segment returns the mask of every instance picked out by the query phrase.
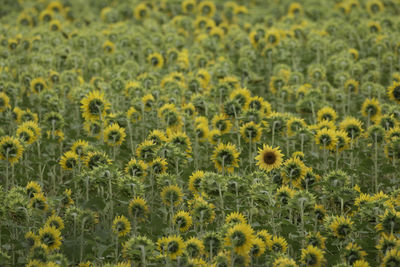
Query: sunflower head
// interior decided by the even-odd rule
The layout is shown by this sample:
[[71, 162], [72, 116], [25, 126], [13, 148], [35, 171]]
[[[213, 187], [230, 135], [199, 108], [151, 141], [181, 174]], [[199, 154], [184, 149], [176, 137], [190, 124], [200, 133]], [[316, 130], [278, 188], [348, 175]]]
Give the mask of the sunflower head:
[[17, 138], [9, 136], [2, 136], [0, 140], [0, 158], [1, 160], [5, 160], [12, 164], [16, 163], [22, 156], [22, 154], [24, 150], [20, 142]]
[[227, 171], [228, 173], [232, 173], [234, 170], [234, 168], [239, 166], [238, 163], [238, 158], [240, 153], [237, 150], [235, 146], [229, 143], [228, 144], [224, 144], [220, 143], [214, 150], [213, 154], [211, 158], [214, 162], [215, 166], [219, 171], [223, 172]]
[[178, 206], [182, 201], [183, 194], [181, 189], [178, 186], [174, 185], [170, 185], [164, 187], [161, 192], [161, 198], [164, 204], [168, 206], [174, 205], [172, 206]]
[[129, 220], [124, 216], [117, 216], [114, 220], [112, 225], [112, 229], [114, 233], [121, 237], [125, 236], [130, 233], [131, 227]]
[[192, 218], [188, 212], [184, 211], [180, 211], [176, 213], [173, 219], [174, 224], [181, 232], [185, 232], [191, 227], [192, 223]]
[[262, 169], [268, 171], [268, 172], [274, 169], [279, 168], [282, 163], [283, 154], [281, 152], [279, 147], [274, 148], [268, 145], [264, 144], [262, 150], [260, 147], [258, 156], [256, 156], [257, 164], [261, 170]]
[[132, 199], [129, 204], [129, 214], [139, 221], [144, 221], [146, 218], [148, 214], [149, 210], [147, 203], [143, 198], [139, 197], [136, 197]]

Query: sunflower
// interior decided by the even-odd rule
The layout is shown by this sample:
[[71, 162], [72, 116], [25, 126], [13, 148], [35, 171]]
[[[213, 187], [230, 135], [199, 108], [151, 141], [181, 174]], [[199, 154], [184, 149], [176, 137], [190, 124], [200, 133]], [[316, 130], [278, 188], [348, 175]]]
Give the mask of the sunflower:
[[30, 83], [30, 88], [32, 92], [39, 94], [46, 89], [47, 89], [47, 85], [45, 79], [44, 79], [40, 77], [38, 78], [32, 79]]
[[371, 98], [373, 99], [366, 99], [363, 103], [361, 110], [362, 115], [372, 120], [376, 119], [375, 118], [380, 116], [381, 110], [379, 102], [376, 98]]
[[324, 253], [325, 252], [317, 247], [315, 247], [310, 245], [306, 248], [301, 250], [301, 256], [300, 261], [303, 263], [307, 266], [314, 267], [318, 267], [322, 266], [325, 262]]
[[158, 146], [166, 142], [167, 142], [167, 137], [164, 131], [159, 130], [155, 129], [148, 134], [147, 139], [147, 140], [151, 140]]
[[359, 82], [353, 79], [350, 79], [345, 82], [344, 87], [345, 91], [348, 92], [356, 94], [358, 93], [359, 86]]
[[266, 42], [273, 47], [277, 46], [279, 44], [281, 37], [279, 31], [277, 29], [273, 29], [271, 28], [266, 32], [265, 37]]
[[97, 120], [95, 121], [85, 121], [84, 124], [84, 129], [86, 132], [88, 136], [98, 138], [96, 139], [100, 139], [102, 135], [102, 122]]
[[237, 254], [242, 255], [246, 255], [250, 252], [254, 238], [254, 232], [250, 225], [242, 223], [239, 223], [228, 229], [225, 239], [225, 245], [229, 247], [232, 247]]
[[183, 13], [188, 14], [188, 13], [192, 13], [196, 7], [196, 1], [194, 0], [184, 0], [181, 5], [181, 6]]
[[273, 236], [268, 242], [268, 247], [272, 252], [277, 253], [285, 253], [288, 245], [286, 240], [282, 237], [277, 236]]
[[257, 164], [258, 165], [260, 169], [266, 170], [268, 172], [274, 169], [279, 168], [282, 163], [283, 154], [281, 152], [279, 147], [274, 148], [268, 145], [264, 144], [262, 150], [260, 147], [258, 156], [256, 156]]
[[287, 186], [282, 186], [276, 191], [275, 195], [276, 201], [284, 205], [286, 205], [288, 204], [290, 199], [292, 199], [295, 194], [295, 191], [289, 187]]
[[121, 127], [116, 123], [113, 123], [105, 128], [104, 131], [104, 140], [107, 145], [112, 146], [120, 146], [125, 139], [126, 136], [125, 129]]
[[330, 150], [334, 150], [336, 148], [337, 140], [336, 133], [334, 130], [330, 129], [324, 129], [326, 128], [319, 130], [318, 130], [315, 136], [315, 137], [316, 144], [319, 144], [321, 148]]
[[27, 127], [25, 126], [20, 126], [17, 128], [16, 135], [24, 144], [29, 145], [33, 143], [37, 138], [35, 136], [34, 132]]
[[400, 212], [399, 212], [394, 209], [386, 209], [384, 213], [384, 214], [379, 216], [379, 224], [376, 225], [376, 229], [381, 232], [389, 234], [395, 234], [400, 232]]
[[206, 141], [208, 138], [209, 130], [208, 125], [204, 124], [200, 124], [196, 126], [195, 130], [195, 134], [199, 141]]
[[385, 255], [388, 251], [392, 249], [400, 246], [400, 240], [396, 236], [392, 234], [388, 234], [382, 233], [380, 238], [376, 247], [380, 252], [383, 255]]
[[133, 107], [130, 107], [127, 112], [126, 115], [129, 122], [134, 123], [135, 123], [141, 120], [141, 116], [139, 112]]
[[193, 194], [198, 193], [200, 192], [201, 182], [205, 175], [204, 176], [204, 171], [198, 170], [194, 172], [193, 172], [189, 178], [189, 183], [188, 185], [189, 189]]
[[[400, 138], [400, 128], [399, 126], [395, 126], [397, 127], [394, 127], [385, 132], [385, 137], [384, 137], [386, 142], [389, 142], [393, 140], [393, 139]], [[382, 128], [384, 127], [379, 126]], [[383, 128], [382, 130], [384, 130]]]
[[294, 185], [299, 183], [305, 176], [307, 172], [307, 168], [303, 162], [300, 159], [296, 158], [291, 158], [285, 161], [283, 166], [281, 169], [281, 174], [283, 178], [283, 181], [288, 184], [290, 183], [294, 184]]
[[146, 140], [141, 143], [138, 146], [136, 150], [136, 153], [137, 157], [144, 161], [144, 162], [149, 163], [155, 158], [156, 146], [156, 144], [151, 140]]
[[169, 206], [173, 205], [174, 206], [178, 206], [182, 201], [183, 194], [181, 188], [175, 185], [170, 185], [164, 187], [161, 192], [161, 197], [162, 201], [165, 205]]
[[61, 231], [62, 230], [64, 229], [64, 223], [61, 217], [60, 217], [55, 214], [52, 214], [46, 221], [45, 226], [52, 227], [53, 227]]
[[146, 218], [148, 214], [149, 210], [147, 203], [143, 198], [139, 197], [135, 197], [130, 201], [128, 210], [130, 215], [134, 217], [136, 219], [140, 221], [144, 221]]
[[213, 117], [212, 122], [213, 127], [219, 130], [221, 134], [223, 134], [227, 133], [231, 130], [232, 126], [232, 124], [230, 121], [229, 117], [224, 114], [218, 114]]
[[173, 218], [173, 221], [175, 225], [179, 228], [179, 231], [184, 232], [186, 232], [192, 225], [192, 218], [188, 212], [184, 211], [178, 211]]
[[336, 150], [339, 152], [341, 152], [349, 148], [349, 143], [350, 145], [351, 140], [348, 136], [348, 135], [344, 130], [340, 130], [335, 132], [336, 140], [337, 140], [336, 145], [334, 150]]
[[178, 257], [182, 256], [186, 248], [185, 245], [186, 245], [181, 237], [176, 235], [172, 235], [174, 236], [170, 236], [161, 238], [157, 241], [159, 250], [162, 254], [166, 255], [171, 259], [175, 259]]
[[134, 17], [138, 20], [142, 20], [149, 16], [149, 10], [146, 4], [147, 3], [139, 3], [134, 9]]
[[387, 93], [390, 99], [398, 103], [400, 103], [400, 82], [393, 82], [393, 84], [387, 89]]
[[73, 151], [68, 151], [64, 153], [60, 160], [60, 166], [65, 170], [71, 170], [76, 166], [77, 166], [79, 162], [79, 158], [77, 154]]
[[366, 8], [369, 14], [374, 15], [382, 11], [383, 11], [384, 7], [383, 3], [381, 1], [377, 0], [369, 0], [368, 2], [367, 0]]
[[379, 33], [381, 30], [381, 26], [379, 22], [377, 21], [369, 21], [367, 24], [367, 26], [370, 32], [373, 33]]
[[105, 116], [108, 109], [109, 111], [110, 106], [109, 102], [105, 100], [104, 93], [100, 93], [99, 91], [92, 91], [81, 100], [81, 111], [82, 109], [84, 119], [87, 120], [91, 121], [102, 120]]
[[315, 247], [322, 249], [325, 249], [325, 244], [326, 238], [321, 235], [320, 232], [310, 232], [306, 237], [306, 244]]
[[298, 266], [295, 261], [287, 256], [281, 256], [277, 258], [276, 258], [273, 263], [273, 267], [298, 267]]
[[357, 119], [353, 117], [346, 117], [340, 124], [339, 126], [341, 130], [343, 130], [347, 133], [348, 137], [352, 139], [353, 140], [357, 138], [361, 135], [363, 131], [362, 126], [362, 122]]
[[40, 241], [39, 236], [35, 234], [31, 231], [28, 231], [25, 235], [25, 239], [29, 248], [33, 247], [34, 245], [39, 243]]
[[231, 92], [230, 97], [229, 95], [230, 100], [235, 100], [239, 103], [242, 108], [245, 108], [249, 104], [251, 97], [251, 92], [246, 88], [238, 88]]
[[393, 248], [386, 253], [382, 260], [382, 265], [380, 266], [385, 267], [400, 266], [400, 249], [398, 248]]
[[163, 67], [164, 63], [164, 59], [162, 55], [158, 53], [151, 53], [147, 58], [149, 64], [155, 68], [160, 69]]
[[256, 258], [261, 257], [264, 253], [266, 249], [266, 245], [264, 241], [259, 238], [255, 237], [253, 240], [253, 243], [251, 248], [250, 251], [251, 256]]
[[121, 215], [114, 218], [112, 226], [112, 231], [120, 237], [121, 237], [125, 236], [129, 234], [131, 230], [131, 225], [129, 221], [125, 216]]
[[43, 193], [42, 192], [38, 192], [38, 193], [33, 194], [33, 196], [30, 200], [30, 203], [29, 203], [32, 208], [37, 209], [41, 211], [46, 211], [48, 208], [47, 200]]
[[213, 17], [216, 11], [216, 7], [214, 3], [215, 2], [209, 1], [203, 1], [201, 2], [200, 2], [197, 9], [201, 16], [210, 17], [208, 18]]
[[317, 114], [317, 118], [318, 122], [325, 121], [323, 120], [335, 122], [337, 118], [337, 114], [335, 110], [333, 108], [329, 107], [325, 107], [319, 110], [318, 110]]
[[197, 222], [201, 224], [206, 223], [211, 223], [214, 221], [215, 217], [215, 206], [211, 203], [209, 203], [201, 197], [196, 196], [194, 200], [190, 203], [191, 213], [193, 217]]
[[260, 126], [261, 125], [256, 124], [252, 121], [241, 126], [240, 131], [241, 135], [246, 142], [250, 142], [250, 141], [254, 143], [258, 142], [261, 138], [262, 130]]
[[191, 238], [186, 241], [185, 240], [186, 252], [190, 258], [199, 258], [204, 252], [204, 248], [205, 248], [201, 240], [195, 237], [191, 237]]
[[154, 159], [149, 165], [152, 172], [157, 175], [163, 174], [166, 172], [168, 163], [167, 163], [166, 159], [158, 157]]
[[72, 193], [71, 189], [65, 189], [62, 195], [62, 197], [61, 202], [64, 207], [67, 208], [72, 205], [74, 204], [74, 200], [71, 197]]
[[14, 137], [8, 136], [2, 136], [0, 140], [0, 160], [5, 160], [11, 163], [12, 164], [16, 163], [22, 156], [22, 154], [24, 150], [19, 140]]
[[86, 154], [87, 148], [89, 148], [89, 144], [86, 140], [82, 140], [80, 139], [76, 141], [75, 141], [71, 147], [71, 151], [73, 152], [81, 158], [84, 158]]
[[141, 160], [132, 159], [126, 164], [125, 169], [125, 173], [132, 176], [141, 177], [145, 177], [147, 174], [146, 169], [147, 171], [148, 166], [145, 162]]
[[304, 120], [300, 118], [292, 117], [286, 122], [287, 134], [289, 136], [293, 136], [299, 131], [305, 128], [306, 128], [306, 124]]
[[228, 144], [224, 144], [220, 143], [214, 150], [211, 160], [214, 162], [215, 166], [219, 171], [223, 172], [227, 171], [228, 173], [232, 173], [234, 170], [234, 168], [239, 166], [238, 163], [238, 158], [240, 153], [237, 150], [235, 146], [229, 143]]
[[9, 103], [10, 103], [10, 99], [9, 98], [4, 92], [0, 92], [0, 112], [4, 112], [6, 110], [11, 107]]
[[39, 236], [40, 240], [43, 244], [47, 246], [48, 250], [52, 251], [60, 248], [62, 239], [60, 230], [54, 227], [46, 226], [45, 227], [40, 229], [39, 232]]
[[335, 216], [329, 224], [328, 226], [331, 230], [333, 235], [334, 236], [340, 239], [345, 239], [351, 232], [353, 227], [353, 223], [349, 217], [341, 216]]
[[348, 263], [352, 265], [355, 261], [360, 260], [361, 260], [368, 254], [364, 252], [361, 247], [354, 243], [350, 242], [345, 248], [343, 253], [345, 258]]
[[34, 181], [31, 181], [26, 185], [27, 195], [30, 197], [28, 198], [32, 198], [34, 194], [42, 192], [42, 188], [39, 183]]
[[92, 152], [89, 152], [86, 157], [85, 160], [85, 165], [91, 169], [92, 169], [101, 165], [106, 165], [111, 163], [111, 161], [108, 157], [104, 152], [96, 151]]

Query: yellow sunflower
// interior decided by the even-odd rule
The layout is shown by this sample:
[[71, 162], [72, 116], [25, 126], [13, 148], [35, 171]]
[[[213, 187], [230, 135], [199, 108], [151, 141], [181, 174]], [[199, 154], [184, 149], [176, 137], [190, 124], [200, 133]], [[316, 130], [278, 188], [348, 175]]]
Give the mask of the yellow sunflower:
[[256, 156], [257, 164], [261, 170], [262, 169], [268, 171], [268, 172], [274, 169], [279, 168], [283, 161], [283, 159], [282, 161], [283, 155], [280, 150], [279, 147], [274, 148], [268, 145], [264, 144], [262, 150], [260, 147], [258, 156]]
[[104, 94], [105, 93], [101, 93], [98, 91], [92, 91], [82, 99], [81, 103], [81, 107], [85, 120], [93, 121], [100, 120], [104, 119], [105, 116], [107, 111], [110, 107], [110, 106], [109, 102], [105, 99]]
[[229, 143], [227, 144], [220, 143], [214, 150], [213, 154], [211, 158], [214, 163], [216, 168], [220, 171], [223, 172], [227, 171], [228, 173], [232, 173], [234, 170], [234, 168], [239, 166], [238, 163], [239, 162], [238, 158], [240, 153], [237, 150], [235, 146]]
[[225, 238], [225, 245], [229, 247], [232, 247], [237, 254], [242, 255], [246, 255], [249, 253], [253, 243], [254, 238], [254, 231], [250, 225], [241, 223], [233, 226], [234, 227], [229, 228]]

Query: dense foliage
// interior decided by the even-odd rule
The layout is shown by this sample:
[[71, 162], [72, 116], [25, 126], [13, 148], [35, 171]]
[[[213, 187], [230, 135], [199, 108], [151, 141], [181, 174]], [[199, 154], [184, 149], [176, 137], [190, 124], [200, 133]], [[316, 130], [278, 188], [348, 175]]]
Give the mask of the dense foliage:
[[2, 0], [0, 6], [0, 266], [119, 266], [211, 266], [336, 267], [400, 266], [400, 192], [399, 188], [400, 126], [400, 2], [393, 0], [327, 0], [281, 1], [129, 0]]

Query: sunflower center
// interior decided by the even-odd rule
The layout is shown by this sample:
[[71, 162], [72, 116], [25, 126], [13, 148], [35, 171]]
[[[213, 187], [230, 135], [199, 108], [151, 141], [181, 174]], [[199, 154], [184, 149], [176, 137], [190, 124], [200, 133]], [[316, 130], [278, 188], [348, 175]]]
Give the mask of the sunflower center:
[[192, 243], [190, 244], [188, 244], [186, 249], [190, 257], [195, 258], [199, 255], [200, 251], [199, 247], [196, 245]]
[[234, 160], [234, 158], [231, 152], [229, 151], [221, 151], [219, 156], [222, 160], [223, 164], [228, 165], [232, 164]]
[[266, 152], [263, 157], [264, 164], [265, 163], [269, 165], [271, 165], [275, 163], [277, 159], [276, 155], [275, 153], [271, 151], [272, 152]]
[[176, 224], [178, 224], [180, 228], [185, 228], [187, 226], [187, 222], [185, 218], [183, 217], [178, 217], [176, 220]]
[[73, 168], [76, 164], [77, 163], [75, 158], [68, 158], [66, 161], [65, 165], [69, 168]]
[[337, 231], [340, 236], [347, 236], [347, 235], [350, 231], [351, 230], [349, 225], [345, 224], [341, 225], [340, 226], [339, 224], [338, 229]]

